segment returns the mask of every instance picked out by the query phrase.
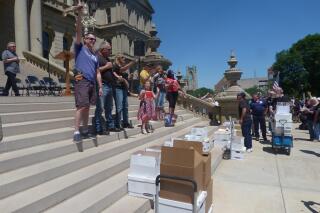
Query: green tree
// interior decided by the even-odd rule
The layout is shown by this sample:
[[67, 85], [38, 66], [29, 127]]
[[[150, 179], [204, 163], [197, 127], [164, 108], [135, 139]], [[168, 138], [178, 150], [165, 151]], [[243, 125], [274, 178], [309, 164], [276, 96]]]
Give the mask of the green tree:
[[250, 88], [245, 89], [245, 90], [248, 94], [252, 96], [254, 94], [260, 93], [264, 94], [264, 91], [263, 91], [256, 85]]
[[212, 89], [211, 89], [204, 87], [200, 87], [202, 88], [199, 88], [195, 90], [191, 90], [187, 91], [187, 94], [189, 94], [195, 97], [200, 98], [207, 94], [208, 93], [212, 94], [213, 96], [214, 92]]
[[320, 86], [319, 82], [320, 76], [320, 34], [315, 34], [313, 35], [309, 35], [292, 45], [288, 50], [284, 50], [278, 53], [277, 52], [275, 64], [274, 62], [273, 67], [276, 76], [278, 71], [280, 74], [280, 84], [281, 86], [287, 94], [296, 96], [302, 93], [302, 87], [304, 91], [310, 91], [313, 95], [320, 96]]
[[276, 72], [277, 75], [279, 71], [280, 83], [281, 87], [282, 87], [286, 94], [297, 96], [298, 96], [302, 93], [301, 88], [303, 84], [304, 89], [305, 88], [310, 88], [310, 83], [309, 85], [308, 78], [309, 74], [303, 65], [303, 60], [299, 52], [293, 51], [282, 51], [276, 55], [276, 62], [274, 63], [273, 68]]

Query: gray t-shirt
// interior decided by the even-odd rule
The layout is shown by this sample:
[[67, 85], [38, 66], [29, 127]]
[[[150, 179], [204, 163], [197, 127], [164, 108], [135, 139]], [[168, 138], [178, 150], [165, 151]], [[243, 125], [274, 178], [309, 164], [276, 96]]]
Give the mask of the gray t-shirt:
[[[6, 72], [10, 72], [16, 74], [20, 72], [19, 65], [20, 64], [16, 61], [8, 63], [4, 63], [4, 71]], [[2, 57], [3, 62], [4, 60], [12, 58], [17, 57], [17, 54], [14, 52], [8, 51], [10, 50], [5, 50], [4, 52], [3, 50]]]

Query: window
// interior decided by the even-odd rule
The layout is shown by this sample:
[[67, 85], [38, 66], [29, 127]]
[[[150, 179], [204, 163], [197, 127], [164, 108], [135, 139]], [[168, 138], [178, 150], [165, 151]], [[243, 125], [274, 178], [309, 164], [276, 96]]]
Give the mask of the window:
[[107, 24], [110, 24], [111, 22], [111, 9], [110, 8], [106, 8], [106, 18]]
[[42, 34], [42, 38], [43, 50], [43, 57], [48, 59], [49, 57], [49, 33], [44, 31]]

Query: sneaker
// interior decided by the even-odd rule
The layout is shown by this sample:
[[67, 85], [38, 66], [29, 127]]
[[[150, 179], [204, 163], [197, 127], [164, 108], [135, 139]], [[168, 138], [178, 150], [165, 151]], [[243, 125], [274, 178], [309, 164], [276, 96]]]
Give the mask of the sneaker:
[[89, 132], [85, 132], [81, 134], [83, 139], [94, 138], [95, 138], [95, 135], [94, 135]]
[[127, 123], [128, 124], [123, 124], [122, 127], [125, 128], [132, 128], [130, 129], [134, 128], [131, 124]]
[[251, 153], [253, 150], [254, 149], [251, 148], [247, 149], [247, 153]]
[[76, 133], [75, 135], [74, 133], [73, 140], [76, 144], [77, 143], [81, 142], [82, 140], [80, 133]]
[[121, 131], [120, 128], [115, 128], [117, 127], [113, 128], [110, 128], [109, 131], [112, 132], [120, 132]]
[[259, 137], [255, 137], [255, 140], [258, 141], [259, 141]]

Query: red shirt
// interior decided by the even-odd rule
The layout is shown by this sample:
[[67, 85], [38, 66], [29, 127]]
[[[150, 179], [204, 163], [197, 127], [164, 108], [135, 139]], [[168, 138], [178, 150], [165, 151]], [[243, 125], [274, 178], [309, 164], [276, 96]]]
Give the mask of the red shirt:
[[168, 88], [167, 91], [170, 92], [177, 92], [179, 90], [180, 86], [177, 80], [169, 78], [166, 78], [166, 84], [168, 84]]

